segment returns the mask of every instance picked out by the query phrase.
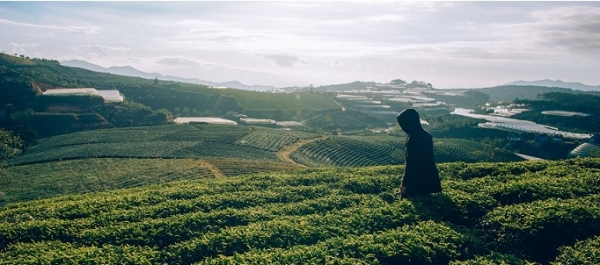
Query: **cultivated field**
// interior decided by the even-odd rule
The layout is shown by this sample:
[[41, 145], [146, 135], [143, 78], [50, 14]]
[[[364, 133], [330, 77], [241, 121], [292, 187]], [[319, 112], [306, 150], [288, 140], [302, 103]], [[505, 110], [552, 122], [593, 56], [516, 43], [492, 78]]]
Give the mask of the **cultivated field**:
[[[404, 164], [404, 144], [405, 138], [386, 136], [336, 136], [309, 143], [300, 147], [296, 152], [292, 153], [291, 158], [299, 163], [312, 166], [333, 166], [344, 167], [348, 166], [353, 167]], [[499, 162], [518, 161], [523, 159], [514, 154], [500, 149], [473, 141], [472, 140], [445, 139], [434, 139], [434, 154], [437, 162], [450, 162], [461, 161], [466, 162], [489, 161]]]
[[572, 159], [562, 161], [495, 163], [444, 163], [439, 165], [444, 193], [431, 196], [399, 201], [394, 196], [399, 184], [402, 166], [309, 169], [284, 173], [266, 173], [224, 178], [201, 178], [177, 181], [134, 188], [55, 197], [19, 203], [9, 203], [0, 208], [0, 264], [307, 264], [531, 264], [598, 264], [600, 201], [600, 159]]
[[[290, 158], [296, 163], [311, 166], [348, 166], [353, 167], [402, 164], [404, 160], [404, 138], [388, 136], [340, 136], [331, 135], [327, 137], [318, 134], [239, 125], [221, 125], [201, 124], [181, 125], [173, 125], [151, 126], [95, 130], [78, 132], [40, 139], [37, 144], [30, 147], [20, 156], [7, 161], [9, 165], [20, 165], [78, 159], [103, 158], [156, 158], [169, 159], [176, 158], [256, 160], [262, 162], [288, 162], [277, 154], [287, 147], [300, 143], [297, 149], [290, 154]], [[467, 162], [486, 161], [496, 161], [501, 162], [522, 160], [520, 157], [505, 151], [472, 141], [451, 139], [435, 139], [435, 154], [438, 162], [463, 161]]]
[[61, 195], [97, 192], [123, 188], [137, 187], [152, 184], [166, 183], [171, 181], [210, 178], [228, 177], [263, 172], [279, 172], [300, 168], [296, 165], [275, 161], [266, 161], [239, 159], [221, 159], [217, 158], [197, 159], [159, 159], [137, 158], [89, 158], [22, 165], [0, 168], [0, 190], [4, 195], [0, 203], [24, 201]]

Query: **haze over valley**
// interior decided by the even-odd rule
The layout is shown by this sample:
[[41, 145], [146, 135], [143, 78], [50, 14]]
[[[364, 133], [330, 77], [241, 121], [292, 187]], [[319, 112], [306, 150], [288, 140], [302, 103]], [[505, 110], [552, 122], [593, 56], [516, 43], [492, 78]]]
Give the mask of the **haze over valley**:
[[282, 87], [341, 84], [357, 81], [384, 83], [397, 78], [429, 81], [436, 88], [480, 88], [496, 86], [520, 80], [531, 81], [548, 79], [582, 83], [594, 86], [600, 85], [598, 35], [596, 31], [600, 6], [597, 2], [298, 2], [177, 2], [144, 2], [0, 2], [0, 49], [6, 53], [61, 61], [82, 60], [105, 68], [130, 66], [143, 72], [211, 81], [217, 83], [237, 81], [247, 85]]

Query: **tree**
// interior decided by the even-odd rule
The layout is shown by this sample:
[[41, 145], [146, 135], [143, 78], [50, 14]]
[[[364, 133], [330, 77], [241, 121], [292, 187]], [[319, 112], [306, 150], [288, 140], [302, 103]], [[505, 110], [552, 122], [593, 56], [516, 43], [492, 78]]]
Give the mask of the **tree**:
[[31, 126], [27, 125], [18, 125], [13, 128], [12, 129], [13, 134], [21, 139], [23, 143], [23, 147], [22, 149], [35, 143], [36, 139], [38, 138], [38, 134], [37, 133]]
[[19, 155], [21, 153], [23, 145], [23, 141], [18, 137], [14, 135], [9, 131], [4, 130], [0, 128], [0, 159], [3, 160]]
[[172, 113], [168, 110], [164, 108], [162, 108], [156, 111], [157, 113], [165, 115], [166, 119], [168, 120], [172, 120], [173, 118], [173, 117]]
[[405, 85], [407, 84], [406, 81], [405, 81], [401, 79], [394, 79], [396, 80], [392, 80], [390, 83], [390, 84], [395, 85]]

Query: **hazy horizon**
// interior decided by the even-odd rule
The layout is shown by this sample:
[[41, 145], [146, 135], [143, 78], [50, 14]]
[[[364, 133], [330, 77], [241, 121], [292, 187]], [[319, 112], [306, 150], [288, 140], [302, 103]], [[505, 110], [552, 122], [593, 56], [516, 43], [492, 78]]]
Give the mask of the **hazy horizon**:
[[600, 85], [600, 18], [600, 2], [284, 2], [0, 2], [0, 49], [7, 53], [60, 60], [83, 60], [103, 67], [130, 66], [142, 71], [217, 82], [236, 80], [248, 85], [290, 86], [325, 85], [362, 81], [388, 82], [394, 79], [429, 81], [435, 88], [459, 88], [488, 87], [520, 80], [561, 80], [565, 82], [579, 82], [589, 85]]

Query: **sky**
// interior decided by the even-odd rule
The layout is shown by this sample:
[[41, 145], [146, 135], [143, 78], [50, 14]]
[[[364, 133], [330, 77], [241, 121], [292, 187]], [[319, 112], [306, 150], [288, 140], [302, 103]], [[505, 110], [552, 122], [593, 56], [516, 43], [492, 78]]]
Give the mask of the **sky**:
[[478, 88], [495, 86], [519, 80], [530, 81], [546, 79], [579, 82], [589, 85], [600, 85], [600, 2], [447, 2], [363, 1], [353, 2], [327, 1], [207, 2], [203, 1], [181, 2], [117, 2], [0, 2], [0, 49], [5, 53], [62, 61], [78, 59], [105, 67], [130, 66], [142, 71], [217, 82], [237, 80], [247, 85], [268, 85], [278, 87], [342, 84], [357, 81], [386, 83], [396, 79], [431, 83], [434, 88]]

